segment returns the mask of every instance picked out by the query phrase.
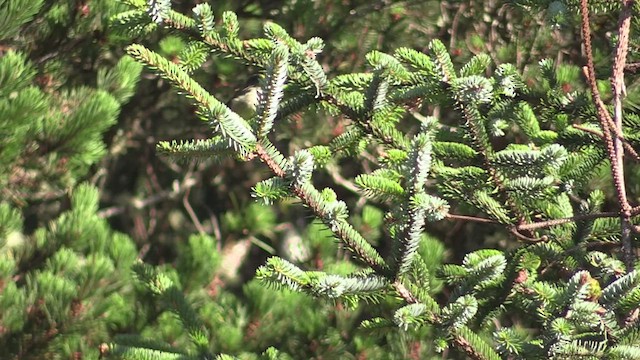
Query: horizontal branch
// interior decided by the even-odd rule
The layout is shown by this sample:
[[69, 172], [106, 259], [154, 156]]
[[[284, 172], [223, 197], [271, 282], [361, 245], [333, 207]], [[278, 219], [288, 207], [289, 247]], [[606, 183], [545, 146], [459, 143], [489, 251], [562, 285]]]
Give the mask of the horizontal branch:
[[[602, 218], [615, 218], [620, 217], [620, 212], [601, 212], [599, 213], [578, 215], [570, 217], [555, 219], [532, 223], [518, 225], [513, 228], [516, 230], [536, 230], [578, 221], [591, 220]], [[498, 225], [502, 225], [501, 224], [491, 219], [473, 216], [452, 214], [447, 214], [446, 218], [452, 220], [467, 221], [481, 223], [486, 223]], [[640, 206], [632, 209], [632, 216], [640, 214]]]

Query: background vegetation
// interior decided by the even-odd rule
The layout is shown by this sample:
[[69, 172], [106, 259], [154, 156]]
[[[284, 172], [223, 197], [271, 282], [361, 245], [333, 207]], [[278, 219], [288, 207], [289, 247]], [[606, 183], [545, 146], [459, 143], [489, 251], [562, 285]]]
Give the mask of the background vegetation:
[[[357, 267], [333, 240], [331, 232], [293, 199], [268, 206], [257, 203], [248, 189], [270, 176], [261, 163], [226, 160], [175, 161], [156, 154], [156, 142], [167, 140], [206, 139], [212, 128], [198, 118], [196, 107], [162, 77], [149, 72], [125, 53], [125, 47], [135, 41], [175, 62], [192, 45], [184, 34], [167, 29], [133, 31], [115, 17], [140, 1], [91, 0], [83, 1], [0, 1], [0, 263], [0, 347], [9, 359], [77, 359], [104, 356], [154, 357], [138, 348], [151, 348], [167, 357], [176, 349], [206, 348], [210, 354], [226, 353], [243, 358], [273, 357], [386, 359], [391, 358], [464, 358], [465, 352], [453, 349], [438, 353], [433, 341], [439, 336], [432, 327], [422, 327], [411, 333], [391, 331], [375, 337], [359, 328], [364, 319], [392, 316], [399, 303], [395, 297], [382, 298], [379, 306], [353, 306], [347, 302], [316, 299], [304, 294], [268, 288], [254, 279], [257, 270], [273, 254], [308, 268], [346, 275]], [[390, 53], [400, 46], [427, 53], [432, 39], [439, 39], [446, 47], [457, 70], [478, 54], [488, 54], [493, 65], [512, 64], [528, 87], [542, 91], [545, 85], [539, 61], [550, 58], [556, 65], [557, 93], [563, 95], [589, 91], [580, 67], [584, 64], [579, 13], [575, 1], [546, 1], [531, 9], [525, 1], [216, 1], [211, 3], [216, 20], [229, 10], [238, 15], [240, 39], [262, 37], [264, 23], [274, 21], [301, 43], [317, 35], [327, 44], [317, 59], [329, 77], [367, 70], [366, 54], [373, 50]], [[517, 250], [522, 244], [502, 226], [447, 219], [429, 225], [418, 250], [429, 272], [429, 295], [442, 304], [454, 297], [455, 288], [443, 286], [442, 264], [461, 264], [468, 254], [479, 249]], [[352, 225], [383, 253], [390, 251], [383, 225], [387, 208], [368, 201], [357, 190], [353, 177], [379, 166], [377, 149], [363, 147], [357, 156], [340, 158], [313, 176], [317, 188], [331, 187], [350, 209]], [[326, 144], [346, 131], [351, 119], [316, 106], [279, 123], [274, 143], [288, 153], [317, 144]], [[259, 69], [222, 56], [209, 57], [191, 77], [222, 101], [230, 101]], [[611, 54], [615, 47], [619, 9], [604, 4], [592, 5], [594, 59], [604, 102], [609, 103]], [[587, 199], [591, 190], [602, 189], [602, 212], [620, 210], [609, 167], [598, 162], [585, 182], [577, 185]], [[438, 104], [416, 104], [424, 115], [435, 115], [444, 126], [460, 123], [459, 115]], [[640, 201], [640, 170], [629, 161], [626, 175], [630, 202]], [[633, 115], [638, 111], [638, 86], [633, 77], [627, 81], [625, 111]], [[510, 132], [507, 125], [495, 125], [507, 133], [495, 147], [523, 140], [523, 133]], [[199, 1], [172, 1], [172, 10], [189, 15]], [[568, 279], [582, 267], [550, 266], [554, 274]], [[593, 246], [604, 253], [617, 255], [620, 242], [612, 241]], [[208, 332], [199, 340], [183, 321], [189, 317]], [[521, 328], [513, 338], [533, 340], [541, 334]], [[462, 202], [451, 206], [451, 213], [478, 212]], [[605, 227], [596, 240], [616, 238], [617, 232]], [[629, 63], [637, 58], [637, 44], [632, 36]], [[611, 269], [625, 269], [617, 259], [607, 257]], [[405, 133], [416, 133], [416, 124], [400, 129]], [[178, 304], [179, 318], [167, 309]]]

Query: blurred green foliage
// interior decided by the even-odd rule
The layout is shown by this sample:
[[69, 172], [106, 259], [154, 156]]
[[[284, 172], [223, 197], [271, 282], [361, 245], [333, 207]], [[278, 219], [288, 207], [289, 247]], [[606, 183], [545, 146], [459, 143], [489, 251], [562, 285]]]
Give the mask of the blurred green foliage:
[[[0, 1], [0, 260], [0, 346], [10, 359], [69, 358], [95, 358], [118, 335], [118, 344], [140, 344], [138, 334], [158, 342], [148, 346], [169, 353], [193, 346], [193, 333], [185, 333], [178, 317], [134, 279], [129, 267], [138, 259], [155, 266], [179, 290], [204, 322], [202, 329], [217, 329], [209, 335], [211, 353], [231, 353], [250, 360], [273, 346], [295, 358], [438, 358], [430, 343], [414, 340], [434, 337], [424, 327], [411, 337], [394, 332], [375, 337], [356, 331], [362, 320], [378, 316], [392, 316], [399, 300], [385, 297], [377, 308], [351, 308], [349, 303], [319, 301], [298, 293], [266, 289], [251, 278], [270, 254], [290, 258], [302, 250], [302, 266], [344, 275], [354, 270], [345, 252], [336, 245], [330, 230], [292, 201], [266, 206], [255, 203], [247, 190], [268, 176], [259, 164], [209, 160], [177, 162], [155, 155], [157, 141], [207, 139], [212, 130], [196, 116], [196, 110], [165, 80], [142, 70], [141, 65], [124, 55], [124, 46], [135, 40], [175, 62], [193, 44], [181, 33], [163, 29], [142, 29], [134, 40], [112, 19], [138, 1], [91, 0], [83, 1], [8, 1]], [[373, 50], [391, 53], [401, 45], [424, 53], [432, 39], [440, 39], [447, 47], [457, 70], [477, 54], [487, 53], [494, 66], [511, 62], [532, 88], [542, 89], [539, 61], [548, 57], [558, 64], [555, 77], [566, 94], [585, 88], [579, 66], [582, 62], [577, 14], [563, 10], [561, 1], [545, 1], [546, 11], [531, 11], [515, 5], [524, 1], [411, 1], [305, 0], [253, 1], [213, 1], [215, 19], [221, 19], [225, 10], [236, 12], [241, 24], [239, 38], [260, 37], [264, 23], [275, 21], [299, 41], [320, 36], [327, 45], [318, 60], [330, 77], [366, 69], [366, 54]], [[433, 275], [443, 262], [460, 263], [469, 252], [482, 248], [509, 249], [499, 228], [443, 221], [430, 227], [420, 244], [419, 253], [428, 262], [430, 294], [444, 298], [442, 280]], [[357, 161], [346, 158], [313, 177], [319, 190], [329, 185], [352, 211], [352, 225], [374, 245], [384, 248], [385, 206], [372, 206], [354, 191], [353, 177], [378, 165], [374, 150], [365, 146]], [[347, 130], [347, 118], [318, 107], [278, 124], [274, 143], [286, 153], [317, 144], [326, 144]], [[211, 56], [191, 76], [219, 99], [229, 101], [259, 69], [247, 68], [233, 59]], [[614, 40], [609, 32], [617, 17], [605, 9], [592, 15], [597, 72], [606, 79]], [[607, 169], [598, 166], [588, 188], [603, 189], [608, 211], [614, 195]], [[427, 105], [423, 112], [438, 115], [444, 125], [458, 124], [460, 115]], [[628, 167], [629, 192], [636, 201], [640, 195], [637, 166]], [[638, 82], [628, 83], [626, 109], [638, 110]], [[220, 268], [230, 257], [235, 259], [237, 280], [226, 278]], [[174, 10], [187, 14], [201, 1], [173, 1]], [[630, 62], [638, 58], [636, 38], [632, 40]], [[609, 81], [600, 82], [602, 94], [608, 93]], [[495, 132], [505, 131], [506, 124], [495, 123]]]

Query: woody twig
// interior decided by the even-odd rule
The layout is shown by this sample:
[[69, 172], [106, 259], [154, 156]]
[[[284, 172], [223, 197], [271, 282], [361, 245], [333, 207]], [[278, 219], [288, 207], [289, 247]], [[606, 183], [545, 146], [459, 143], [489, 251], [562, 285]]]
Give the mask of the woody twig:
[[596, 109], [609, 159], [617, 196], [620, 207], [621, 231], [621, 239], [623, 255], [623, 260], [627, 268], [631, 269], [634, 260], [634, 256], [631, 239], [632, 233], [632, 225], [630, 221], [632, 214], [632, 207], [628, 201], [624, 179], [624, 144], [622, 136], [622, 99], [625, 94], [624, 77], [624, 69], [627, 55], [633, 0], [623, 0], [618, 27], [618, 43], [616, 47], [611, 81], [612, 85], [614, 110], [613, 119], [603, 103], [597, 86], [591, 41], [588, 0], [581, 0], [582, 35], [585, 54], [587, 61], [586, 75]]

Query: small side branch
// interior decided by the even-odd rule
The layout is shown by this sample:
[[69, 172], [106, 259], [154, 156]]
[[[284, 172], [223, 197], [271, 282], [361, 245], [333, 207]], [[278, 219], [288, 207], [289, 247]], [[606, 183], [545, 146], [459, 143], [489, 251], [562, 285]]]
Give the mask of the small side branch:
[[[640, 161], [640, 156], [630, 143], [620, 136], [616, 135], [618, 139], [622, 142], [624, 148], [630, 156], [634, 158], [636, 161]], [[604, 140], [604, 134], [594, 129], [591, 129], [585, 126], [578, 124], [574, 124], [573, 127], [579, 130], [595, 135]]]
[[[620, 212], [602, 212], [598, 213], [577, 215], [570, 217], [554, 219], [543, 221], [518, 225], [513, 228], [508, 230], [513, 233], [513, 231], [529, 231], [541, 229], [579, 221], [592, 220], [603, 218], [609, 218], [620, 217]], [[496, 221], [491, 219], [473, 216], [453, 214], [450, 213], [446, 215], [447, 219], [453, 220], [473, 222], [499, 225], [503, 225]], [[630, 212], [630, 217], [640, 215], [640, 206], [633, 208]], [[513, 234], [517, 236], [522, 234]]]

